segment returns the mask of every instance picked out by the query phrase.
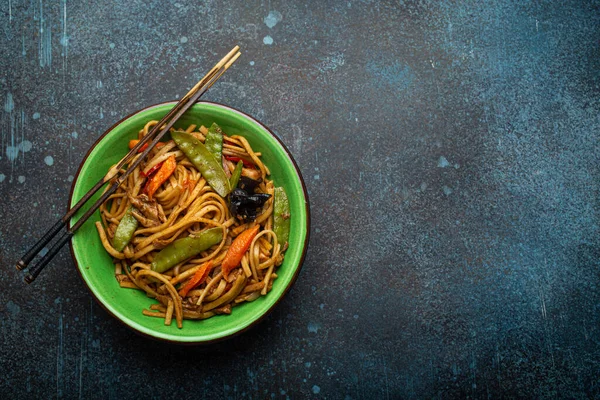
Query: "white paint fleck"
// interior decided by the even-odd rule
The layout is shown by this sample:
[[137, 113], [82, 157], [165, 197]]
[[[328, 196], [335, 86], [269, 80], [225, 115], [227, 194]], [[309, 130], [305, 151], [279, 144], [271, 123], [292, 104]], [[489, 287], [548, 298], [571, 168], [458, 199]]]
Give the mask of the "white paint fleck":
[[278, 23], [282, 20], [283, 17], [281, 13], [277, 11], [270, 11], [267, 17], [265, 17], [263, 21], [268, 28], [272, 28]]
[[4, 110], [9, 113], [13, 111], [14, 107], [14, 102], [12, 93], [8, 92], [10, 93], [7, 93], [5, 101]]
[[6, 176], [4, 174], [0, 173], [0, 184], [2, 181], [3, 183], [6, 178]]
[[185, 36], [184, 36], [180, 38], [180, 42], [183, 44], [187, 43], [188, 42], [188, 38]]
[[320, 59], [322, 61], [315, 67], [322, 73], [328, 71], [332, 71], [336, 69], [336, 68], [345, 64], [344, 54], [340, 52]]
[[250, 66], [254, 66], [255, 64], [255, 62], [253, 61], [251, 61], [249, 62]]
[[112, 41], [109, 45], [110, 50], [111, 49], [114, 49], [115, 47], [115, 43], [112, 43]]
[[273, 38], [269, 35], [268, 35], [263, 38], [263, 43], [266, 45], [272, 45], [273, 43]]
[[39, 17], [39, 37], [40, 37], [38, 49], [38, 55], [39, 63], [40, 67], [46, 67], [51, 68], [52, 64], [52, 28], [51, 30], [52, 23], [46, 21], [44, 14], [44, 9], [43, 4], [40, 0]]
[[36, 112], [35, 112], [32, 117], [35, 121], [36, 120], [40, 118], [40, 113]]
[[444, 168], [449, 166], [450, 164], [447, 159], [443, 156], [441, 156], [438, 161], [437, 167]]
[[33, 146], [32, 142], [29, 141], [29, 140], [25, 140], [21, 142], [18, 147], [23, 153], [25, 153], [31, 150]]
[[25, 176], [21, 175], [18, 178], [18, 182], [22, 184], [24, 183], [26, 179]]
[[78, 137], [78, 132], [74, 131], [71, 133], [72, 138], [77, 139]]
[[319, 323], [313, 322], [309, 322], [307, 328], [309, 333], [318, 333], [318, 331], [321, 327]]
[[320, 393], [320, 387], [318, 385], [314, 385], [312, 388], [313, 393], [316, 394]]
[[306, 368], [310, 368], [312, 364], [311, 362], [306, 362], [305, 365]]
[[454, 191], [449, 187], [444, 185], [442, 188], [442, 189], [444, 193], [444, 194], [449, 195]]
[[48, 155], [44, 158], [44, 162], [49, 166], [52, 166], [54, 164], [54, 160], [53, 157]]
[[69, 181], [67, 182], [72, 182], [74, 180], [74, 176], [73, 175], [69, 175], [67, 179]]
[[96, 85], [96, 87], [100, 89], [103, 88], [103, 82], [101, 80], [97, 80]]
[[315, 174], [314, 176], [314, 180], [319, 180], [320, 179], [320, 175], [319, 174]]
[[423, 193], [427, 188], [428, 187], [427, 183], [423, 182], [422, 184], [421, 182], [420, 189]]
[[19, 153], [19, 151], [18, 147], [14, 146], [7, 146], [6, 151], [6, 155], [9, 161], [13, 162], [17, 157]]

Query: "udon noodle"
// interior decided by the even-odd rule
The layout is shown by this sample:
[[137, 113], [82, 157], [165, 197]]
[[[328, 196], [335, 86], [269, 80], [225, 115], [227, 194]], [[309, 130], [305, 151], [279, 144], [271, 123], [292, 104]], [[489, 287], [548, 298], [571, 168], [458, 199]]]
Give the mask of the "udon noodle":
[[[222, 133], [222, 157], [217, 161], [229, 179], [241, 170], [241, 178], [256, 183], [253, 194], [263, 199], [251, 217], [243, 218], [232, 212], [230, 195], [222, 197], [211, 185], [191, 160], [172, 139], [153, 149], [147, 157], [100, 208], [101, 220], [96, 225], [102, 243], [108, 253], [113, 256], [116, 280], [121, 287], [141, 290], [158, 301], [142, 311], [145, 316], [163, 318], [167, 326], [174, 318], [181, 329], [183, 319], [200, 320], [219, 314], [230, 314], [236, 305], [255, 300], [269, 292], [277, 276], [276, 269], [282, 264], [287, 241], [281, 244], [274, 230], [274, 185], [268, 167], [261, 162], [261, 153], [253, 151], [248, 141], [242, 136]], [[196, 242], [209, 233], [218, 238], [205, 249], [163, 270], [156, 265], [178, 252], [185, 252], [184, 237]], [[170, 160], [175, 160], [174, 168], [166, 180], [151, 194], [148, 189], [149, 181]], [[243, 255], [237, 262], [228, 260], [230, 272], [222, 263], [243, 238], [247, 247], [242, 246]], [[121, 234], [117, 232], [129, 223], [136, 226], [121, 251], [115, 248]], [[207, 128], [190, 125], [185, 132], [206, 145]], [[158, 121], [149, 121], [139, 133], [139, 138], [143, 137]]]

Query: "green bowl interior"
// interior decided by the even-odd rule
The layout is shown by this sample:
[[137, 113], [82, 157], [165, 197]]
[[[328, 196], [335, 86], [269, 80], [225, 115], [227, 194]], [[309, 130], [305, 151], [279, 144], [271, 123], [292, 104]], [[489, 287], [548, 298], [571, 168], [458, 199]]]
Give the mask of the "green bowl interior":
[[[265, 127], [242, 113], [224, 106], [212, 103], [197, 103], [174, 126], [185, 129], [191, 124], [210, 126], [214, 122], [218, 123], [228, 135], [240, 134], [247, 138], [254, 150], [262, 152], [262, 160], [269, 167], [275, 186], [283, 186], [289, 198], [292, 218], [289, 245], [284, 262], [277, 271], [278, 277], [274, 282], [272, 292], [250, 303], [245, 303], [234, 308], [231, 315], [221, 315], [202, 321], [184, 321], [182, 329], [178, 329], [175, 323], [165, 327], [163, 319], [144, 316], [141, 311], [156, 302], [137, 290], [120, 288], [114, 276], [114, 269], [111, 257], [103, 248], [94, 224], [100, 217], [97, 211], [77, 232], [71, 241], [72, 252], [83, 279], [99, 302], [112, 314], [130, 327], [144, 334], [170, 341], [194, 343], [207, 342], [225, 338], [247, 328], [266, 314], [285, 293], [294, 281], [302, 262], [307, 241], [309, 217], [308, 212], [308, 202], [300, 174], [290, 156], [282, 146]], [[128, 150], [128, 141], [137, 137], [139, 131], [148, 120], [160, 120], [175, 104], [170, 103], [151, 107], [137, 113], [118, 124], [95, 145], [84, 161], [73, 183], [71, 205], [75, 204], [91, 187], [103, 177], [109, 168], [120, 160]], [[90, 201], [95, 201], [100, 195], [99, 191]], [[81, 216], [79, 212], [73, 220]]]

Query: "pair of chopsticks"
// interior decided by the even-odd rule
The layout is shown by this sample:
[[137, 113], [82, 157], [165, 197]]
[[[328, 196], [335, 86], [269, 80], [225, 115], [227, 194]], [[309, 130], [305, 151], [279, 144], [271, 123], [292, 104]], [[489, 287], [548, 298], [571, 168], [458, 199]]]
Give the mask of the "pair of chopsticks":
[[[102, 195], [77, 221], [74, 225], [66, 230], [42, 258], [33, 266], [29, 269], [29, 273], [24, 278], [25, 282], [32, 283], [50, 261], [84, 223], [117, 189], [133, 171], [146, 157], [151, 150], [172, 127], [175, 123], [223, 74], [237, 59], [240, 55], [239, 46], [235, 46], [231, 51], [208, 72], [165, 116], [160, 122], [153, 127], [151, 131], [140, 140], [119, 163], [110, 169], [106, 176], [102, 179], [89, 191], [60, 219], [34, 244], [16, 264], [17, 270], [24, 270], [28, 265], [40, 252], [61, 230], [95, 193], [108, 182], [112, 182], [108, 189]], [[150, 143], [137, 159], [131, 164], [125, 172], [121, 173], [122, 168], [126, 165], [136, 156], [138, 151], [148, 142]]]

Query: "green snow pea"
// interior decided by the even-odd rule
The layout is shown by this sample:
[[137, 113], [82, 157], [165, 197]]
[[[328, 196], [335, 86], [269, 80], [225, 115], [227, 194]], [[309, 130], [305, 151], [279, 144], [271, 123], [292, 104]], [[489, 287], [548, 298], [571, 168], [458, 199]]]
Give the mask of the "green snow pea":
[[123, 217], [120, 221], [115, 232], [113, 239], [113, 246], [117, 251], [121, 252], [131, 240], [138, 225], [138, 221], [132, 214], [132, 208], [134, 207], [130, 206], [125, 213]]
[[222, 131], [220, 127], [214, 122], [208, 130], [205, 141], [205, 146], [214, 157], [220, 162], [222, 157], [223, 137]]
[[202, 231], [198, 236], [191, 236], [176, 240], [171, 243], [161, 250], [154, 258], [151, 264], [152, 270], [157, 272], [162, 273], [168, 270], [181, 262], [198, 254], [214, 245], [219, 243], [222, 239], [222, 230], [219, 226]]
[[230, 178], [230, 186], [232, 190], [236, 188], [242, 173], [243, 163], [242, 161], [238, 161], [238, 162]]
[[185, 154], [192, 164], [197, 168], [208, 183], [219, 195], [225, 198], [231, 190], [229, 181], [224, 171], [220, 159], [218, 162], [204, 144], [188, 133], [179, 131], [171, 132], [171, 136], [181, 151]]
[[290, 208], [289, 201], [284, 189], [281, 187], [276, 187], [274, 190], [274, 206], [273, 210], [274, 220], [274, 226], [273, 230], [277, 237], [278, 241], [282, 247], [288, 242], [290, 230]]

